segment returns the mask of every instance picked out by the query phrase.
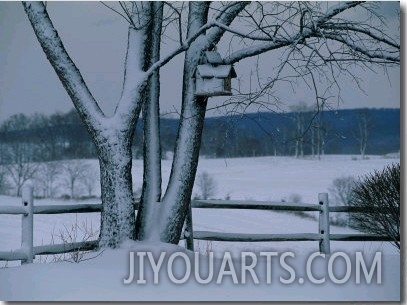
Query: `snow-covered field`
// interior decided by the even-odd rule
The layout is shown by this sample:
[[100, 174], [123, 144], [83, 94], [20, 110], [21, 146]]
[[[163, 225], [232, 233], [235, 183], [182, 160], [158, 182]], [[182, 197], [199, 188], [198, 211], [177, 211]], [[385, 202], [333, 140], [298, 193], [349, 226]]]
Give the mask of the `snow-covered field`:
[[[182, 285], [175, 285], [167, 280], [157, 285], [139, 285], [135, 284], [123, 285], [123, 280], [128, 274], [129, 252], [144, 249], [159, 251], [161, 246], [168, 252], [181, 250], [175, 246], [132, 243], [119, 250], [102, 252], [97, 258], [77, 264], [66, 263], [28, 265], [0, 269], [0, 300], [350, 300], [400, 300], [400, 257], [393, 247], [386, 243], [358, 242], [331, 242], [331, 252], [344, 251], [352, 257], [359, 250], [369, 257], [378, 251], [383, 252], [382, 267], [383, 278], [381, 284], [355, 284], [354, 279], [343, 285], [338, 285], [328, 281], [321, 286], [310, 283], [283, 285], [277, 281], [270, 285], [261, 284], [233, 285], [229, 282], [203, 286], [190, 281]], [[232, 199], [287, 201], [295, 195], [306, 203], [315, 203], [319, 192], [326, 192], [334, 179], [343, 176], [361, 176], [392, 163], [399, 162], [398, 158], [386, 158], [379, 156], [371, 156], [366, 160], [355, 160], [349, 156], [324, 156], [322, 160], [281, 157], [244, 158], [234, 159], [200, 159], [198, 174], [206, 171], [216, 180], [217, 188], [213, 197], [221, 199], [228, 197]], [[302, 218], [289, 213], [262, 211], [193, 209], [194, 229], [227, 232], [258, 233], [317, 233], [318, 222], [311, 218]], [[222, 258], [224, 251], [230, 251], [233, 257], [238, 258], [243, 250], [259, 253], [263, 251], [291, 251], [298, 257], [292, 265], [297, 270], [305, 270], [305, 259], [311, 253], [318, 251], [318, 242], [235, 243], [195, 241], [195, 248], [203, 254], [209, 250], [214, 251], [217, 258]], [[88, 228], [98, 229], [99, 215], [95, 214], [36, 215], [34, 219], [34, 245], [49, 244], [61, 232], [66, 232], [76, 223], [81, 226], [86, 222]], [[21, 229], [20, 216], [0, 215], [0, 252], [19, 248]], [[142, 162], [136, 159], [133, 166], [133, 177], [135, 190], [141, 186]], [[73, 201], [44, 199], [34, 201], [37, 205], [78, 203]], [[20, 198], [0, 196], [0, 205], [20, 205]], [[163, 161], [163, 190], [167, 182], [170, 171], [170, 161]], [[331, 226], [331, 233], [353, 232], [348, 228]], [[196, 187], [193, 194], [200, 195], [200, 188]], [[96, 161], [88, 161], [96, 168]], [[259, 268], [263, 267], [265, 262], [259, 262]], [[54, 257], [47, 257], [49, 262]]]

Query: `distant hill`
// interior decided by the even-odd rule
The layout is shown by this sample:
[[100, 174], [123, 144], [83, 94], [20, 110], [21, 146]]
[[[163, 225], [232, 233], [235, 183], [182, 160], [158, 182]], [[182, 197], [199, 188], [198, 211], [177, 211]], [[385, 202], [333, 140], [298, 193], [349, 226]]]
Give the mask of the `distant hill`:
[[[268, 112], [229, 116], [210, 117], [206, 118], [202, 138], [201, 155], [212, 157], [238, 157], [276, 155], [293, 155], [344, 154], [360, 154], [362, 141], [366, 138], [366, 154], [384, 154], [398, 152], [400, 148], [400, 109], [348, 109], [347, 110], [325, 111], [319, 113], [307, 112], [274, 113]], [[0, 126], [0, 162], [7, 162], [5, 147], [12, 145], [24, 144], [25, 150], [29, 151], [31, 161], [44, 161], [77, 158], [96, 158], [96, 151], [85, 128], [74, 110], [68, 113], [49, 116], [38, 115], [29, 117], [22, 115], [13, 116]], [[178, 127], [178, 119], [161, 118], [161, 137], [163, 156], [173, 151]], [[140, 119], [136, 128], [133, 146], [133, 151], [136, 158], [142, 158], [142, 120]]]

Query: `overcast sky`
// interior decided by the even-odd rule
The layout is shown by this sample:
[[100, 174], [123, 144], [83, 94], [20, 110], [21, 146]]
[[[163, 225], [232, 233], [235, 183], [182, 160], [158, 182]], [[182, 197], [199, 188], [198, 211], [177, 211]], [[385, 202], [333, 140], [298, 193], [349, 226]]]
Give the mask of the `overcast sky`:
[[[48, 2], [48, 11], [69, 53], [81, 71], [90, 89], [107, 114], [112, 112], [120, 95], [127, 34], [127, 25], [124, 20], [97, 2], [72, 2], [62, 3]], [[72, 109], [72, 104], [51, 66], [46, 59], [38, 43], [20, 2], [0, 2], [0, 121], [16, 113], [31, 114], [35, 112], [50, 114], [60, 111], [66, 111]], [[400, 107], [400, 73], [398, 68], [391, 68], [386, 75], [381, 69], [375, 72], [361, 71], [357, 74], [364, 82], [363, 86], [364, 92], [357, 89], [351, 81], [344, 80], [342, 94], [345, 103], [339, 105], [340, 108], [373, 107]], [[166, 112], [180, 108], [182, 60], [183, 55], [179, 55], [162, 69], [162, 111]], [[308, 92], [300, 89], [286, 94], [285, 105], [309, 99]], [[399, 4], [394, 2], [382, 5], [384, 15], [389, 18], [391, 24], [397, 23], [394, 13]], [[243, 61], [236, 66], [237, 74], [247, 70]]]

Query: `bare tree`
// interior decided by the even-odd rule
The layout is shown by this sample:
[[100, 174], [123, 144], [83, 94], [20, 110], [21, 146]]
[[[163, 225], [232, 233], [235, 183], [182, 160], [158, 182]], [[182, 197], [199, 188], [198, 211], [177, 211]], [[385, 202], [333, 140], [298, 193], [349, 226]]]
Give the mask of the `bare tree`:
[[210, 197], [214, 196], [214, 195], [216, 191], [216, 182], [215, 180], [208, 172], [204, 171], [197, 177], [197, 184], [201, 191], [202, 199], [205, 200], [209, 199]]
[[337, 205], [346, 206], [350, 205], [352, 199], [353, 193], [353, 191], [356, 185], [356, 180], [354, 177], [350, 176], [342, 176], [344, 177], [337, 178], [333, 180], [332, 184], [329, 188], [329, 191], [331, 195], [331, 198], [333, 198], [333, 202]]
[[85, 189], [89, 197], [93, 196], [93, 192], [95, 188], [95, 186], [98, 181], [97, 177], [99, 176], [96, 170], [89, 165], [90, 166], [87, 166], [82, 174], [80, 181]]
[[35, 175], [35, 180], [37, 184], [36, 190], [41, 189], [44, 197], [48, 197], [52, 198], [55, 197], [55, 194], [57, 187], [56, 183], [58, 178], [62, 171], [61, 164], [58, 162], [47, 162], [41, 164], [38, 169]]
[[[330, 187], [329, 188], [330, 198], [332, 198], [332, 204], [340, 206], [347, 206], [351, 205], [351, 203], [353, 196], [353, 192], [356, 186], [356, 182], [357, 182], [355, 178], [351, 176], [345, 176], [334, 179]], [[350, 225], [350, 218], [348, 213], [331, 213], [330, 216], [331, 221], [338, 225]]]
[[32, 145], [25, 143], [17, 143], [8, 145], [7, 153], [7, 162], [4, 166], [5, 171], [13, 184], [15, 188], [16, 192], [15, 191], [16, 196], [21, 196], [22, 189], [26, 182], [33, 178], [37, 170], [39, 165], [36, 163], [32, 162], [32, 152], [33, 150]]
[[0, 194], [6, 194], [6, 193], [10, 187], [9, 184], [7, 177], [7, 174], [5, 170], [1, 165], [0, 167]]
[[107, 117], [103, 112], [89, 90], [79, 71], [65, 49], [61, 40], [50, 19], [45, 6], [42, 2], [23, 2], [24, 8], [40, 44], [70, 97], [81, 118], [85, 124], [97, 148], [100, 165], [103, 210], [101, 216], [100, 246], [116, 247], [125, 240], [134, 238], [135, 230], [134, 205], [132, 194], [132, 182], [131, 171], [132, 163], [131, 144], [135, 127], [142, 105], [142, 95], [149, 78], [158, 67], [180, 52], [182, 48], [171, 54], [160, 63], [146, 71], [144, 56], [147, 52], [147, 47], [150, 41], [146, 38], [151, 34], [150, 21], [154, 14], [151, 3], [145, 2], [132, 3], [125, 11], [129, 22], [127, 53], [125, 63], [125, 72], [122, 95], [118, 103], [113, 117]]
[[[320, 104], [322, 105], [317, 105], [315, 121], [314, 126], [315, 132], [313, 135], [313, 148], [315, 144], [316, 150], [316, 154], [319, 160], [320, 159], [322, 154], [322, 157], [325, 153], [325, 146], [326, 142], [327, 130], [326, 125], [323, 119], [324, 109], [324, 103]], [[314, 134], [316, 136], [316, 140], [314, 143]]]
[[[194, 95], [194, 84], [192, 77], [193, 68], [199, 61], [198, 54], [202, 51], [210, 48], [228, 32], [240, 43], [234, 45], [229, 39], [228, 49], [229, 53], [224, 59], [224, 63], [234, 64], [247, 58], [267, 53], [276, 53], [277, 60], [276, 69], [270, 69], [269, 60], [264, 65], [269, 72], [276, 72], [261, 83], [259, 91], [254, 93], [252, 89], [245, 94], [241, 92], [227, 101], [234, 111], [247, 109], [250, 105], [265, 105], [259, 101], [276, 96], [274, 89], [279, 82], [293, 82], [304, 81], [314, 91], [316, 104], [321, 105], [340, 87], [336, 75], [343, 73], [358, 80], [349, 68], [349, 63], [364, 65], [391, 65], [399, 63], [399, 44], [393, 38], [386, 35], [382, 28], [367, 20], [353, 20], [345, 15], [347, 11], [371, 9], [367, 4], [356, 2], [346, 2], [335, 5], [325, 5], [296, 2], [271, 2], [269, 3], [237, 3], [231, 8], [221, 9], [220, 16], [215, 18], [218, 29], [213, 29], [205, 34], [195, 48], [194, 42], [186, 52], [184, 64], [183, 99], [181, 113], [181, 121], [178, 133], [170, 182], [163, 199], [163, 209], [170, 210], [165, 215], [172, 220], [162, 230], [162, 234], [168, 242], [177, 243], [179, 238], [192, 190], [191, 183], [195, 177], [203, 126], [208, 98]], [[191, 2], [189, 6], [189, 19], [188, 28], [191, 32], [198, 29], [207, 21], [210, 4]], [[250, 23], [246, 31], [219, 21], [223, 18], [231, 21], [235, 20], [235, 14], [228, 10], [233, 8], [242, 19]], [[375, 19], [374, 15], [370, 14], [370, 18]], [[320, 83], [326, 85], [325, 89]]]
[[298, 103], [298, 104], [290, 106], [290, 109], [293, 113], [293, 118], [295, 126], [295, 133], [294, 137], [295, 141], [295, 158], [304, 157], [304, 145], [305, 137], [306, 133], [310, 126], [311, 122], [307, 120], [306, 113], [310, 111], [310, 108], [303, 102]]
[[[209, 29], [217, 25], [213, 22], [207, 22], [207, 18], [203, 19], [196, 13], [190, 17], [189, 32], [185, 41], [181, 35], [180, 46], [149, 67], [150, 62], [148, 56], [152, 41], [148, 38], [153, 36], [153, 24], [160, 21], [154, 9], [154, 2], [137, 2], [121, 5], [124, 12], [123, 16], [129, 23], [127, 53], [125, 63], [125, 74], [122, 94], [117, 106], [113, 117], [107, 117], [103, 112], [89, 90], [79, 71], [65, 49], [61, 40], [50, 19], [45, 6], [42, 2], [23, 2], [24, 8], [42, 48], [69, 95], [86, 126], [97, 148], [100, 163], [102, 200], [104, 206], [101, 217], [100, 246], [115, 247], [125, 240], [134, 238], [135, 234], [134, 204], [132, 196], [131, 157], [131, 142], [133, 138], [134, 128], [141, 110], [146, 86], [153, 73], [177, 55], [189, 49], [196, 40], [202, 40], [202, 35]], [[179, 239], [179, 235], [183, 220], [185, 212], [173, 219], [179, 229], [171, 239], [163, 235], [163, 240], [171, 242]], [[230, 10], [236, 10], [236, 3], [225, 5], [226, 10], [218, 14], [220, 17], [229, 19], [228, 25], [241, 9], [234, 14], [229, 16]], [[220, 40], [221, 35], [203, 44], [199, 43], [198, 53]], [[200, 13], [207, 14], [209, 5], [196, 5]], [[200, 54], [194, 53], [196, 58], [191, 63], [191, 68], [188, 75], [191, 76], [192, 68], [198, 61]], [[173, 205], [180, 205], [176, 202], [170, 205], [172, 211], [176, 214], [178, 208], [172, 209]], [[193, 178], [186, 186], [192, 190]], [[151, 225], [151, 222], [140, 221], [143, 226]], [[224, 30], [216, 30], [214, 34], [224, 32]], [[149, 181], [149, 185], [155, 185], [154, 181]]]
[[355, 118], [357, 127], [356, 126], [357, 131], [353, 133], [353, 134], [359, 145], [359, 149], [360, 153], [362, 159], [365, 159], [366, 150], [368, 142], [368, 139], [371, 131], [372, 125], [372, 121], [369, 113], [369, 109], [365, 108], [358, 111]]
[[90, 167], [85, 161], [81, 160], [72, 160], [66, 161], [62, 164], [62, 173], [64, 184], [69, 190], [71, 199], [77, 197], [77, 184], [84, 178], [88, 171], [90, 171]]
[[[144, 234], [139, 239], [147, 238], [172, 243], [178, 243], [192, 193], [198, 162], [203, 124], [207, 107], [208, 97], [194, 95], [194, 70], [200, 62], [202, 52], [214, 49], [224, 37], [229, 47], [224, 63], [233, 64], [245, 59], [266, 53], [275, 54], [275, 69], [266, 65], [268, 70], [276, 73], [261, 82], [259, 91], [240, 94], [227, 102], [235, 109], [244, 109], [259, 102], [260, 98], [273, 96], [276, 83], [303, 81], [314, 91], [316, 104], [322, 104], [339, 86], [338, 75], [347, 74], [359, 81], [350, 68], [350, 64], [359, 64], [364, 66], [400, 64], [399, 43], [385, 32], [371, 4], [360, 2], [342, 2], [338, 4], [293, 2], [252, 3], [246, 2], [189, 2], [186, 17], [180, 7], [164, 2], [173, 18], [162, 18], [155, 4], [148, 2], [120, 3], [122, 15], [129, 23], [127, 53], [125, 63], [125, 74], [122, 95], [118, 103], [113, 117], [107, 117], [103, 112], [87, 87], [79, 71], [67, 53], [54, 27], [42, 2], [24, 2], [24, 8], [40, 44], [83, 120], [96, 146], [100, 165], [103, 208], [101, 218], [100, 247], [115, 247], [125, 240], [137, 236], [137, 231], [160, 232], [152, 237]], [[145, 162], [149, 162], [148, 173], [143, 173], [147, 188], [155, 191], [150, 200], [143, 200], [136, 227], [132, 194], [131, 159], [131, 144], [136, 123], [144, 103], [158, 104], [157, 95], [146, 90], [151, 81], [151, 76], [174, 57], [185, 51], [183, 78], [181, 118], [178, 132], [169, 184], [162, 199], [157, 203], [161, 181], [154, 172], [158, 172], [160, 159], [153, 156], [160, 150], [154, 146], [159, 143], [157, 124], [152, 120], [157, 114], [156, 107], [142, 114], [150, 118], [149, 131], [152, 141], [146, 140], [153, 153], [145, 158]], [[157, 52], [151, 51], [155, 26], [166, 27], [171, 22], [177, 25], [178, 33], [173, 39], [180, 43], [173, 51], [153, 59], [149, 55], [157, 56]], [[351, 12], [367, 11], [369, 18], [356, 20]], [[158, 90], [153, 81], [153, 88]], [[327, 86], [322, 88], [320, 82]]]

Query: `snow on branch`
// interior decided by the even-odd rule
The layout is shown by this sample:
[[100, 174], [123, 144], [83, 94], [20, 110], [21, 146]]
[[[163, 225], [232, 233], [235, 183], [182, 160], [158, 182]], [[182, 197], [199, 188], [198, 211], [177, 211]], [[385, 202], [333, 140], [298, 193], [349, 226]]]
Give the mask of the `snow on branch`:
[[[67, 52], [47, 12], [43, 2], [23, 2], [23, 6], [30, 21], [37, 37], [46, 55], [68, 93], [81, 116], [86, 122], [88, 127], [95, 128], [95, 126], [100, 125], [104, 115], [102, 111], [87, 86], [79, 70]], [[135, 102], [135, 97], [138, 96], [143, 89], [152, 73], [189, 48], [194, 41], [209, 29], [215, 27], [219, 21], [211, 20], [205, 24], [196, 31], [178, 47], [155, 63], [146, 71], [142, 70], [140, 64], [142, 60], [134, 54], [143, 54], [140, 52], [143, 42], [143, 34], [144, 29], [136, 29], [130, 26], [129, 33], [129, 42], [126, 59], [126, 69], [122, 95], [116, 110], [117, 115], [121, 117], [127, 113], [134, 113], [134, 109], [138, 109]], [[217, 19], [229, 23], [247, 3], [243, 4], [239, 3], [232, 3], [219, 15]], [[139, 16], [139, 18], [147, 18], [147, 16]], [[216, 33], [219, 37], [220, 40], [221, 33]], [[211, 44], [207, 41], [206, 45]]]
[[171, 60], [176, 56], [187, 50], [193, 42], [207, 30], [215, 26], [215, 22], [214, 21], [210, 21], [204, 25], [194, 34], [184, 42], [178, 47], [161, 59], [151, 66], [144, 74], [144, 78], [147, 79], [154, 71], [168, 63]]
[[[147, 82], [148, 77], [144, 75], [145, 58], [144, 55], [148, 47], [147, 44], [148, 36], [151, 35], [147, 26], [141, 26], [137, 28], [130, 26], [128, 30], [128, 42], [125, 63], [125, 69], [122, 94], [116, 109], [115, 114], [122, 118], [123, 123], [127, 125], [130, 124], [139, 113], [141, 108], [141, 105], [139, 97]], [[140, 8], [137, 15], [138, 23], [143, 24], [147, 24], [150, 22], [154, 22], [153, 12], [149, 6], [145, 6], [144, 8]]]
[[243, 11], [246, 6], [250, 4], [250, 2], [242, 1], [244, 2], [232, 2], [228, 5], [213, 19], [212, 23], [217, 28], [212, 29], [207, 35], [208, 44], [217, 44], [225, 32], [230, 27], [228, 27], [239, 14], [239, 13]]
[[89, 127], [96, 125], [94, 120], [98, 121], [104, 116], [99, 106], [89, 90], [79, 70], [74, 63], [67, 52], [59, 36], [50, 19], [43, 2], [39, 1], [37, 2], [22, 2], [23, 6], [31, 24], [44, 52], [57, 74], [66, 90], [80, 114]]
[[[329, 8], [326, 12], [316, 19], [311, 18], [307, 23], [303, 22], [304, 12], [301, 16], [301, 19], [298, 23], [298, 32], [290, 33], [284, 29], [285, 37], [276, 37], [276, 35], [272, 36], [268, 39], [262, 36], [257, 37], [249, 34], [245, 34], [240, 31], [234, 30], [228, 27], [222, 26], [223, 29], [239, 36], [253, 40], [264, 41], [260, 43], [251, 45], [245, 48], [242, 48], [232, 53], [224, 59], [225, 63], [232, 64], [237, 62], [245, 58], [252, 57], [263, 53], [290, 45], [294, 46], [308, 38], [315, 36], [321, 26], [336, 16], [349, 9], [362, 4], [364, 2], [343, 2], [345, 3], [340, 3]], [[282, 24], [286, 23], [288, 19], [293, 18], [298, 14], [298, 9], [294, 9], [295, 13], [291, 16], [287, 16], [286, 20]], [[282, 25], [276, 27], [276, 34], [278, 29], [284, 28]], [[255, 24], [259, 27], [258, 30], [264, 31], [259, 24]]]
[[351, 1], [349, 2], [340, 2], [339, 4], [335, 5], [332, 7], [321, 17], [319, 19], [316, 23], [320, 25], [330, 20], [341, 13], [349, 9], [360, 5], [364, 3], [366, 1]]

